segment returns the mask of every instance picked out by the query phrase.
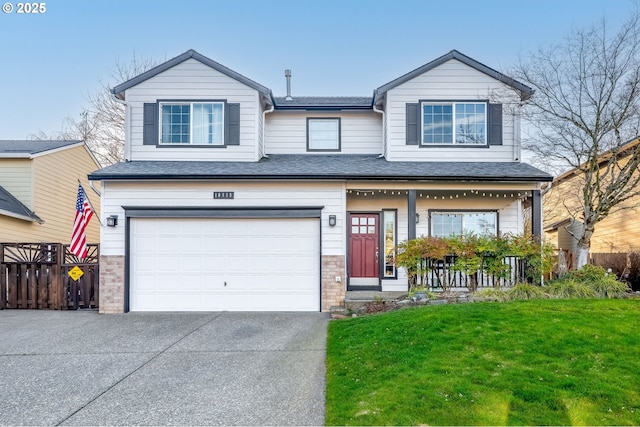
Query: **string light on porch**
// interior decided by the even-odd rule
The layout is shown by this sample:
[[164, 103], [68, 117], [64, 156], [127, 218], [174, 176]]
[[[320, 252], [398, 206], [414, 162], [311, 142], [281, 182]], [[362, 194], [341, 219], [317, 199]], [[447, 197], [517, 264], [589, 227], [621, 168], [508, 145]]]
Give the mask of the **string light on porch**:
[[[498, 198], [507, 199], [505, 198], [520, 199], [525, 199], [531, 195], [528, 191], [484, 191], [475, 189], [463, 190], [465, 191], [447, 190], [417, 190], [417, 197], [426, 199], [437, 200], [451, 200], [477, 196], [477, 197]], [[364, 189], [349, 189], [345, 192], [349, 195], [361, 196], [365, 197], [370, 196], [384, 195], [391, 196], [405, 196], [409, 194], [409, 190], [398, 190], [378, 189], [374, 190]]]

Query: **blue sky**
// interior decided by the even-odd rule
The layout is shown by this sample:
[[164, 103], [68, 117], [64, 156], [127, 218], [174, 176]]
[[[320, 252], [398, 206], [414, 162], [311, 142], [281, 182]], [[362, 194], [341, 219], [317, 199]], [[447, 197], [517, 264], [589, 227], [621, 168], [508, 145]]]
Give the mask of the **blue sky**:
[[604, 18], [615, 28], [635, 7], [633, 0], [460, 0], [456, 1], [414, 0], [301, 0], [297, 1], [265, 0], [154, 0], [45, 0], [46, 12], [38, 15], [15, 13], [16, 1], [8, 2], [15, 8], [12, 13], [0, 13], [0, 139], [23, 139], [40, 131], [48, 133], [60, 130], [65, 117], [78, 118], [87, 102], [87, 96], [99, 90], [101, 80], [115, 86], [109, 74], [118, 61], [125, 64], [135, 55], [144, 59], [166, 60], [192, 49], [272, 89], [276, 96], [285, 93], [284, 68], [292, 69], [292, 91], [294, 95], [371, 95], [374, 89], [454, 49], [498, 70], [507, 70], [521, 54], [559, 42], [570, 30], [590, 25]]

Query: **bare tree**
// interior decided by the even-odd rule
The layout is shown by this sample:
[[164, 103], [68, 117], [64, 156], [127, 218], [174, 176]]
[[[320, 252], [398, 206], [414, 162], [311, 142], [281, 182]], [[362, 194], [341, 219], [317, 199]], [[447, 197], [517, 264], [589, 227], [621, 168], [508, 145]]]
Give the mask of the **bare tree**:
[[[89, 112], [91, 119], [96, 125], [93, 140], [88, 142], [89, 146], [104, 166], [124, 160], [125, 130], [125, 112], [124, 105], [116, 101], [111, 95], [111, 86], [101, 81], [101, 89], [89, 97]], [[129, 80], [157, 65], [156, 61], [140, 58], [134, 53], [129, 63], [116, 62], [115, 68], [111, 70], [110, 77], [116, 85]]]
[[617, 32], [612, 31], [605, 20], [587, 29], [574, 30], [559, 45], [533, 52], [525, 61], [521, 59], [512, 72], [515, 78], [535, 89], [536, 93], [525, 105], [524, 116], [534, 130], [535, 139], [525, 141], [525, 147], [548, 164], [563, 164], [565, 169], [576, 168], [582, 176], [578, 192], [579, 202], [576, 209], [568, 210], [568, 214], [583, 223], [583, 232], [574, 236], [578, 241], [577, 268], [585, 265], [588, 259], [590, 243], [596, 224], [612, 212], [627, 205], [626, 201], [640, 194], [640, 176], [638, 169], [640, 162], [640, 145], [630, 146], [626, 143], [638, 137], [640, 125], [640, 16], [637, 10], [622, 24]]
[[[107, 83], [101, 81], [99, 90], [88, 96], [88, 103], [79, 120], [68, 117], [64, 119], [61, 131], [48, 134], [42, 132], [29, 136], [34, 139], [52, 139], [83, 140], [92, 151], [100, 163], [104, 166], [119, 162], [124, 160], [125, 128], [125, 110], [123, 105], [115, 100], [111, 95], [111, 86]], [[159, 62], [148, 59], [142, 59], [134, 53], [130, 62], [124, 63], [118, 60], [114, 68], [110, 72], [110, 79], [117, 84], [124, 82], [154, 67]]]

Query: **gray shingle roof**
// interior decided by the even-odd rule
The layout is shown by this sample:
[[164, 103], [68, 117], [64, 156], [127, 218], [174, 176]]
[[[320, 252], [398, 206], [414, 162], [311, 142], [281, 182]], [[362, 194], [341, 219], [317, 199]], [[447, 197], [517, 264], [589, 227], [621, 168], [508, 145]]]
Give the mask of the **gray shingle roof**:
[[3, 154], [8, 156], [21, 154], [26, 155], [31, 155], [72, 145], [83, 142], [78, 140], [0, 140], [0, 158]]
[[535, 93], [533, 89], [473, 59], [463, 54], [456, 50], [451, 50], [450, 52], [410, 72], [386, 84], [381, 86], [374, 91], [376, 103], [378, 98], [388, 91], [452, 59], [455, 59], [508, 85], [519, 91], [523, 100], [530, 98]]
[[6, 215], [26, 220], [40, 223], [44, 222], [33, 212], [28, 208], [7, 190], [4, 187], [0, 186], [0, 214]]
[[160, 161], [135, 161], [116, 164], [91, 173], [88, 178], [93, 180], [184, 179], [321, 179], [378, 180], [443, 181], [510, 181], [533, 182], [551, 181], [553, 177], [525, 163], [511, 162], [390, 162], [375, 155], [271, 155], [257, 162]]
[[345, 96], [339, 97], [319, 97], [301, 96], [288, 100], [284, 97], [274, 97], [275, 108], [283, 110], [286, 109], [298, 109], [307, 110], [311, 109], [322, 110], [334, 109], [338, 110], [345, 109], [372, 109], [372, 97]]

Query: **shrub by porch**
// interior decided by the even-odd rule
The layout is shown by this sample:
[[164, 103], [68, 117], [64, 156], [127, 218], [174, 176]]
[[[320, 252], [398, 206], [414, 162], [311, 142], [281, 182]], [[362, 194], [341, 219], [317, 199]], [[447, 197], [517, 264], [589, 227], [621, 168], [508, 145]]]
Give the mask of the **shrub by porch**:
[[472, 291], [485, 287], [511, 287], [522, 282], [539, 284], [541, 276], [550, 272], [553, 265], [553, 248], [548, 245], [541, 244], [530, 237], [510, 235], [498, 236], [483, 236], [469, 235], [465, 236], [439, 237], [428, 236], [406, 241], [398, 245], [398, 252], [395, 258], [396, 266], [405, 269], [411, 290], [417, 287], [446, 290], [465, 287]]

